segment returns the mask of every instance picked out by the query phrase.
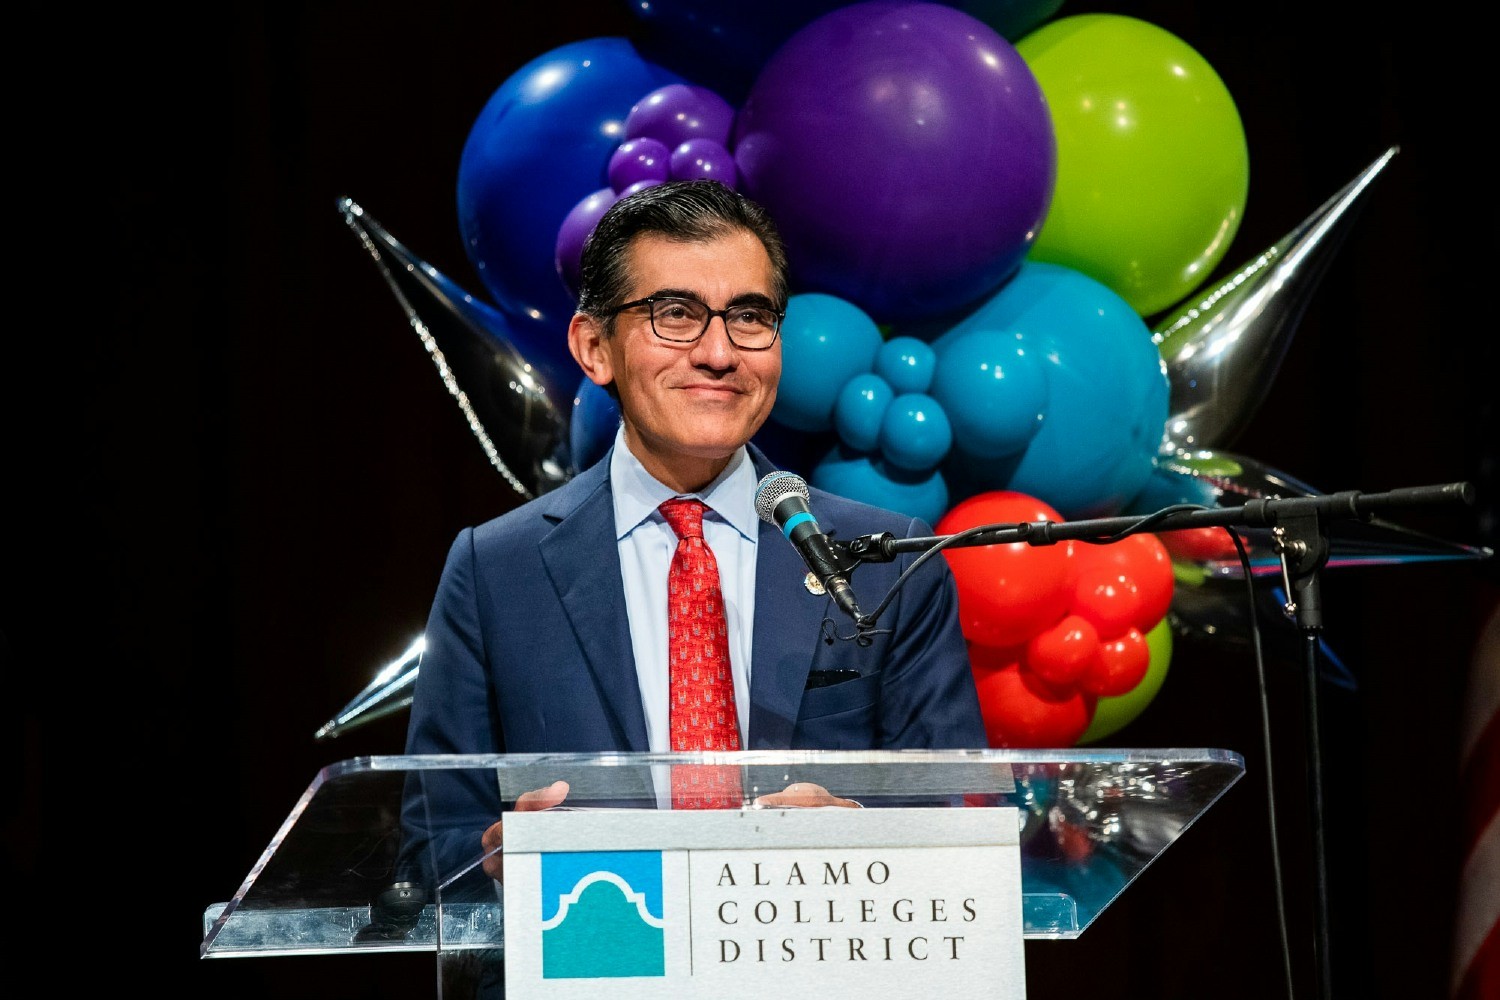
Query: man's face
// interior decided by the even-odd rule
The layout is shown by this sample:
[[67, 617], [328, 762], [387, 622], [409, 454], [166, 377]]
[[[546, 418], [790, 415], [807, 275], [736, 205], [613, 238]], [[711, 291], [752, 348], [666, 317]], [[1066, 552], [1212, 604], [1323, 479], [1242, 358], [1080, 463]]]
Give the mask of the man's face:
[[[648, 308], [625, 309], [616, 316], [613, 336], [604, 340], [598, 321], [575, 318], [569, 334], [575, 356], [596, 385], [616, 384], [627, 444], [650, 472], [665, 484], [685, 493], [707, 484], [723, 469], [729, 456], [759, 429], [773, 409], [781, 368], [781, 342], [761, 352], [738, 349], [729, 339], [722, 318], [713, 317], [705, 334], [691, 344], [673, 344], [654, 335]], [[766, 250], [752, 233], [740, 231], [703, 243], [677, 243], [654, 234], [643, 234], [632, 243], [626, 259], [633, 284], [625, 302], [663, 294], [698, 299], [714, 310], [748, 302], [773, 302], [772, 268]]]

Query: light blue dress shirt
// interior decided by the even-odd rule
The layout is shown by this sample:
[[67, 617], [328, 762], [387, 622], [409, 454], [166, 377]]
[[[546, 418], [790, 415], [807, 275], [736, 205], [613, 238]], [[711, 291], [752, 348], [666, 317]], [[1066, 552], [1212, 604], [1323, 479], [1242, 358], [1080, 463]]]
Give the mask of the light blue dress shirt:
[[[610, 468], [617, 542], [626, 604], [650, 751], [670, 752], [667, 602], [667, 576], [678, 538], [658, 510], [660, 503], [679, 495], [649, 474], [626, 445], [623, 424], [616, 434]], [[758, 523], [754, 500], [757, 483], [754, 466], [745, 447], [740, 448], [721, 475], [700, 492], [685, 495], [699, 498], [710, 508], [704, 515], [704, 537], [718, 564], [725, 605], [741, 748], [748, 747], [751, 648], [753, 632]]]

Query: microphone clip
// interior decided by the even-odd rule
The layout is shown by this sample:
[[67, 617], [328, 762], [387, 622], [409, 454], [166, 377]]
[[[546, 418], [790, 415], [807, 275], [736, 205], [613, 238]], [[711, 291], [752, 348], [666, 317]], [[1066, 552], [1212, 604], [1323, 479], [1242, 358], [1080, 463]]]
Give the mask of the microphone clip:
[[843, 557], [850, 560], [849, 572], [860, 563], [871, 562], [888, 563], [895, 560], [897, 553], [892, 546], [895, 536], [888, 532], [861, 535], [847, 543], [834, 542], [834, 546]]

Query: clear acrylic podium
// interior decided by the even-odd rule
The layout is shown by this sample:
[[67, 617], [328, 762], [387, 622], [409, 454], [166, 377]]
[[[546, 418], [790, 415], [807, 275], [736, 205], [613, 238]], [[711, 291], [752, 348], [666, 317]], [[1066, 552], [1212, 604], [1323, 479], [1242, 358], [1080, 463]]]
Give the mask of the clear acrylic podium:
[[721, 753], [434, 756], [376, 756], [342, 761], [320, 770], [231, 899], [206, 907], [200, 958], [237, 958], [412, 951], [435, 953], [439, 994], [449, 1000], [475, 995], [475, 984], [504, 957], [504, 920], [499, 884], [484, 875], [478, 828], [453, 830], [446, 853], [423, 846], [415, 858], [409, 844], [434, 838], [429, 830], [414, 838], [410, 816], [425, 812], [442, 824], [442, 804], [455, 788], [494, 799], [495, 819], [522, 793], [562, 778], [572, 786], [566, 805], [615, 808], [659, 808], [662, 773], [671, 766], [736, 767], [746, 802], [795, 782], [814, 782], [869, 809], [891, 806], [949, 809], [976, 805], [1017, 807], [1020, 815], [1023, 928], [1026, 938], [1071, 939], [1080, 936], [1109, 904], [1244, 774], [1243, 758], [1231, 751], [1215, 749], [1012, 750], [1008, 749], [923, 751], [757, 751]]

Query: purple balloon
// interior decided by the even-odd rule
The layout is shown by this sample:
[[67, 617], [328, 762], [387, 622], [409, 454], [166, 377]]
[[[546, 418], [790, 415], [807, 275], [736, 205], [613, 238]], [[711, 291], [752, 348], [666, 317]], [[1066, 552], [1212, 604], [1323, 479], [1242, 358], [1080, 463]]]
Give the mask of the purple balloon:
[[734, 121], [735, 112], [731, 105], [716, 93], [704, 87], [685, 83], [672, 83], [650, 92], [633, 107], [625, 123], [626, 138], [648, 137], [659, 140], [671, 149], [695, 137], [709, 139], [727, 147]]
[[583, 245], [604, 213], [621, 197], [609, 186], [590, 193], [578, 202], [567, 214], [560, 225], [555, 248], [555, 266], [569, 293], [576, 299], [581, 275], [581, 256]]
[[946, 5], [875, 0], [831, 10], [790, 37], [763, 67], [736, 119], [734, 148], [742, 189], [769, 209], [784, 233], [795, 283], [851, 300], [882, 322], [932, 318], [977, 302], [998, 288], [1023, 263], [1050, 205], [1056, 171], [1056, 144], [1049, 109], [1036, 78], [1011, 44], [981, 20]]
[[635, 182], [627, 187], [619, 193], [618, 198], [623, 199], [649, 187], [655, 186], [664, 182], [651, 179], [644, 179]]
[[643, 180], [666, 181], [671, 175], [671, 150], [667, 145], [655, 139], [643, 137], [629, 140], [621, 144], [609, 160], [607, 171], [610, 185], [614, 191], [620, 192], [635, 183]]
[[711, 179], [720, 181], [732, 188], [737, 187], [737, 170], [734, 157], [722, 143], [713, 140], [700, 138], [687, 140], [672, 151], [670, 159], [670, 174], [673, 180]]

